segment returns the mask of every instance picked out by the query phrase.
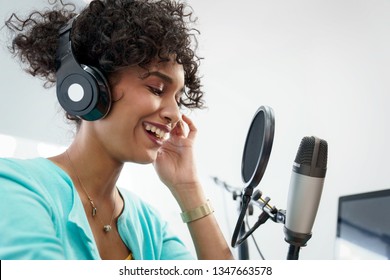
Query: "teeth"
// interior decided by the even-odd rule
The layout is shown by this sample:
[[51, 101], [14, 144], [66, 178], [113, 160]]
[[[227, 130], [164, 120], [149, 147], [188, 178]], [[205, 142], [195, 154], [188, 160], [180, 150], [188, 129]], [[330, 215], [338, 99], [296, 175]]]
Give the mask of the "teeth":
[[147, 124], [145, 128], [147, 131], [151, 131], [152, 132], [159, 138], [164, 139], [168, 138], [168, 133], [167, 133], [164, 131], [152, 125], [148, 124]]

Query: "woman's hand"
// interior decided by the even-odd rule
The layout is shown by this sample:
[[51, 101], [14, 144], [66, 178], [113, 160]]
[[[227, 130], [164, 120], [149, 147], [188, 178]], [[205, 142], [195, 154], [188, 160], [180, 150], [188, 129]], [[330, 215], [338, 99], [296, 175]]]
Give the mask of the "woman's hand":
[[[182, 118], [173, 129], [170, 134], [170, 138], [166, 140], [160, 149], [154, 164], [155, 169], [163, 183], [174, 193], [179, 192], [187, 187], [198, 185], [198, 180], [193, 152], [193, 145], [197, 130], [192, 121], [186, 116], [182, 114]], [[188, 127], [189, 131], [186, 134], [185, 123]]]
[[[184, 212], [198, 207], [206, 202], [206, 198], [197, 176], [193, 151], [193, 145], [197, 130], [192, 121], [187, 117], [183, 115], [181, 120], [171, 132], [170, 137], [162, 146], [154, 163], [154, 167], [163, 183], [166, 184], [176, 199], [182, 211]], [[211, 259], [215, 260], [232, 259], [233, 257], [229, 247], [225, 239], [213, 214], [210, 214], [199, 219], [192, 221], [187, 224], [197, 253], [198, 259]], [[185, 123], [190, 130], [186, 135], [185, 127]], [[207, 231], [203, 230], [207, 227]]]

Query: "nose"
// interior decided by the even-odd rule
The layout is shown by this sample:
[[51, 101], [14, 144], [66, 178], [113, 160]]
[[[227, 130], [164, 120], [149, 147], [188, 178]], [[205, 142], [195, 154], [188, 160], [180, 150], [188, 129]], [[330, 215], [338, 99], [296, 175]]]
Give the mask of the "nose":
[[162, 107], [160, 111], [161, 118], [165, 120], [168, 124], [171, 124], [173, 128], [179, 120], [180, 120], [181, 116], [180, 110], [175, 97], [169, 97], [171, 98], [166, 98], [162, 104]]

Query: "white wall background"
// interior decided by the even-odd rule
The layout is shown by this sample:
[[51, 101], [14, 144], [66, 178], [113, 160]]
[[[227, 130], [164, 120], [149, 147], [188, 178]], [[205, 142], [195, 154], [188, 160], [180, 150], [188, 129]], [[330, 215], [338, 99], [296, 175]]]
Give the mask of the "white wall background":
[[[313, 237], [300, 254], [300, 259], [334, 259], [337, 206], [339, 196], [343, 195], [389, 188], [390, 130], [388, 124], [390, 113], [386, 108], [390, 102], [390, 16], [390, 1], [380, 0], [279, 0], [205, 1], [189, 1], [199, 19], [197, 28], [202, 32], [199, 38], [199, 54], [204, 57], [201, 68], [208, 109], [191, 114], [199, 129], [196, 147], [198, 167], [207, 193], [214, 205], [224, 233], [229, 243], [237, 218], [237, 204], [225, 190], [213, 183], [210, 177], [215, 176], [238, 188], [242, 187], [240, 171], [243, 146], [251, 119], [259, 106], [268, 105], [274, 109], [276, 121], [275, 136], [270, 159], [262, 181], [258, 187], [267, 196], [271, 197], [271, 204], [285, 210], [292, 163], [302, 137], [315, 135], [328, 141], [328, 170], [321, 202], [313, 230]], [[26, 157], [51, 155], [63, 149], [72, 140], [72, 130], [66, 124], [56, 102], [54, 89], [44, 90], [41, 81], [28, 76], [6, 50], [7, 33], [2, 28], [0, 59], [0, 134], [11, 136], [0, 136], [0, 155]], [[158, 207], [183, 239], [189, 242], [190, 238], [179, 218], [179, 210], [167, 190], [160, 184], [151, 167], [128, 164], [120, 180], [119, 186], [130, 188]], [[288, 247], [284, 237], [282, 225], [269, 222], [253, 233], [266, 259], [285, 259]], [[24, 11], [45, 5], [45, 0], [27, 0], [12, 2], [0, 0], [1, 20], [6, 19], [12, 11]], [[250, 239], [251, 259], [260, 259]]]

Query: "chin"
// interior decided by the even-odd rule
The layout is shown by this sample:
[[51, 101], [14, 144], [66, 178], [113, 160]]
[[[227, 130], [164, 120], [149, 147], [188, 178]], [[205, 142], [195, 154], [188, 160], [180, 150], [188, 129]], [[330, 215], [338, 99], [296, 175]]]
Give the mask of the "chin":
[[151, 160], [147, 161], [149, 160], [145, 160], [143, 161], [133, 161], [133, 163], [141, 164], [144, 165], [151, 164], [155, 161], [153, 160]]
[[140, 164], [150, 164], [154, 162], [156, 160], [157, 156], [157, 152], [152, 152], [154, 153], [149, 153], [147, 154], [131, 160], [132, 162]]

